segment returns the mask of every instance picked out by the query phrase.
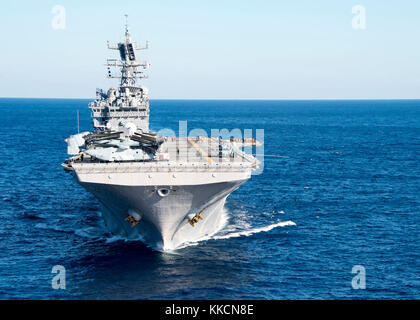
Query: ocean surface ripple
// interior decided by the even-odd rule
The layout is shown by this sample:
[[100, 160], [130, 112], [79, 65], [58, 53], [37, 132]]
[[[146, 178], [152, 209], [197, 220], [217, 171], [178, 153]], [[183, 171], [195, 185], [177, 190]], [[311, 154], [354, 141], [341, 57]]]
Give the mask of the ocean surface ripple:
[[[80, 110], [81, 130], [90, 130], [88, 100], [52, 99], [1, 99], [0, 103], [3, 119], [0, 131], [0, 299], [420, 299], [420, 252], [419, 248], [420, 202], [420, 101], [209, 101], [151, 100], [151, 128], [157, 130], [164, 127], [178, 132], [178, 120], [188, 120], [188, 129], [203, 128], [209, 133], [211, 129], [264, 129], [264, 153], [275, 156], [265, 158], [263, 173], [254, 177], [229, 197], [224, 210], [225, 222], [221, 231], [213, 236], [168, 253], [158, 252], [137, 241], [125, 241], [109, 234], [103, 226], [97, 201], [73, 181], [59, 165], [67, 157], [64, 139], [77, 131], [76, 110]], [[66, 290], [51, 289], [52, 268], [55, 264], [66, 267]], [[366, 268], [366, 290], [352, 289], [352, 267], [360, 264]]]

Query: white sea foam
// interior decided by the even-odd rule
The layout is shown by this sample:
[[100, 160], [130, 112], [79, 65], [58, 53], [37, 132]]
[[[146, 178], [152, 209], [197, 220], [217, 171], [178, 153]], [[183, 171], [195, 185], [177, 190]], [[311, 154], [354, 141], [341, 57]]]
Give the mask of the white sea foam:
[[247, 237], [257, 233], [268, 232], [276, 228], [290, 226], [296, 226], [296, 223], [292, 221], [284, 221], [272, 224], [262, 227], [258, 227], [252, 228], [249, 222], [245, 220], [246, 215], [237, 219], [236, 223], [229, 225], [228, 224], [230, 216], [229, 212], [224, 208], [223, 209], [221, 223], [219, 228], [213, 235], [209, 235], [199, 239], [197, 241], [184, 243], [175, 249], [176, 250], [185, 248], [191, 246], [195, 246], [204, 241], [213, 240], [217, 240], [233, 238], [242, 237]]
[[83, 237], [89, 239], [100, 239], [103, 235], [100, 229], [95, 227], [87, 227], [85, 228], [79, 229], [74, 231], [75, 234], [81, 237]]
[[112, 243], [122, 241], [126, 242], [127, 240], [127, 239], [121, 236], [117, 235], [113, 235], [109, 237], [107, 237], [106, 236], [105, 241], [107, 244]]
[[267, 232], [275, 228], [281, 227], [292, 226], [297, 226], [295, 225], [297, 224], [292, 221], [284, 221], [286, 222], [281, 222], [263, 227], [255, 228], [249, 230], [245, 230], [236, 232], [229, 233], [225, 235], [215, 235], [211, 238], [214, 239], [226, 239], [244, 236], [248, 237], [249, 236], [258, 233], [263, 232]]

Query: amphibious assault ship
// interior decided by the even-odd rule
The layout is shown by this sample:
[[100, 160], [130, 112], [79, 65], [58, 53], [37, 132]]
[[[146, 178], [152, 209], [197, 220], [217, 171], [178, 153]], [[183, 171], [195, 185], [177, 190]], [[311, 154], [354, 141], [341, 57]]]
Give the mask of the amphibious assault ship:
[[[149, 66], [147, 62], [139, 62], [136, 55], [137, 50], [147, 49], [148, 45], [141, 47], [132, 42], [127, 24], [124, 41], [112, 47], [108, 42], [108, 49], [119, 51], [120, 59], [107, 59], [108, 78], [120, 78], [120, 83], [118, 89], [110, 88], [107, 92], [97, 89], [97, 99], [89, 104], [94, 130], [73, 135], [66, 139], [69, 157], [62, 165], [66, 171], [71, 172], [79, 184], [94, 195], [100, 203], [102, 216], [106, 226], [111, 233], [127, 239], [138, 239], [159, 250], [168, 250], [175, 249], [186, 242], [197, 241], [218, 231], [222, 223], [222, 209], [228, 196], [250, 178], [252, 171], [258, 168], [258, 160], [241, 149], [242, 146], [257, 143], [254, 139], [228, 139], [201, 137], [176, 137], [162, 136], [149, 129], [149, 101], [147, 88], [138, 84], [139, 80], [146, 77], [145, 71]], [[116, 77], [111, 71], [111, 67], [117, 67], [120, 72]]]

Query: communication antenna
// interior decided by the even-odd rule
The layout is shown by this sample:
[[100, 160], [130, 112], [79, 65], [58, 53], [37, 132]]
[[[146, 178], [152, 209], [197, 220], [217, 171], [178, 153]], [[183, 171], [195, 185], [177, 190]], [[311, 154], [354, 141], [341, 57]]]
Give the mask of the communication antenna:
[[126, 25], [125, 23], [126, 34], [127, 32], [128, 34], [128, 14], [125, 14]]

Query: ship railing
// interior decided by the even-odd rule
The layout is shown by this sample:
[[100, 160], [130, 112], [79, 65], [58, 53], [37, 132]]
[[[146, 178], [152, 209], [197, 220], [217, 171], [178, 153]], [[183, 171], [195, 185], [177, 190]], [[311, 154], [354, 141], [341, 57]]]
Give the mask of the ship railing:
[[143, 117], [147, 116], [147, 112], [143, 111], [111, 111], [106, 114], [106, 116], [111, 117]]
[[[110, 162], [96, 160], [94, 161], [90, 161], [76, 162], [80, 169], [86, 170], [90, 173], [98, 173], [102, 172], [106, 173], [117, 172], [121, 173], [142, 172], [204, 172], [208, 171], [229, 172], [243, 171], [245, 169], [253, 167], [251, 163], [211, 163], [166, 162], [166, 164], [154, 163], [146, 161], [126, 162], [122, 161], [120, 162], [116, 161]], [[140, 162], [142, 166], [138, 166]]]
[[112, 112], [100, 111], [94, 111], [91, 113], [91, 117], [108, 117], [112, 118], [127, 117], [145, 117], [149, 114], [147, 112], [143, 111], [130, 111], [132, 112], [124, 111], [116, 111]]

